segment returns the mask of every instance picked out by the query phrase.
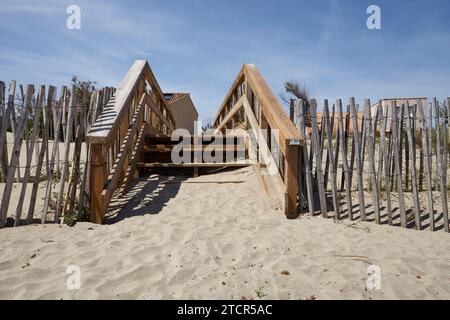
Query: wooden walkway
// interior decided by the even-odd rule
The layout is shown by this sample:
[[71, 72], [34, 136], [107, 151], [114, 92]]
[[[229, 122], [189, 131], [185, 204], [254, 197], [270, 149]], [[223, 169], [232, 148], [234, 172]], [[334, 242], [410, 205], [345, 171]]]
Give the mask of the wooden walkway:
[[[98, 117], [86, 136], [91, 156], [90, 172], [91, 222], [101, 223], [113, 194], [118, 188], [125, 189], [135, 176], [151, 169], [178, 168], [193, 168], [193, 174], [197, 176], [199, 168], [240, 167], [253, 165], [259, 171], [262, 166], [272, 168], [272, 174], [266, 176], [260, 175], [263, 179], [271, 179], [276, 188], [275, 196], [288, 217], [297, 218], [297, 161], [298, 149], [303, 139], [280, 105], [262, 77], [254, 65], [245, 65], [228, 93], [215, 121], [214, 144], [209, 136], [194, 136], [188, 145], [182, 145], [180, 149], [170, 140], [176, 126], [175, 121], [147, 61], [136, 61], [125, 77], [106, 107]], [[263, 134], [268, 130], [272, 132], [279, 131], [279, 146], [269, 146]], [[252, 138], [247, 132], [238, 131], [237, 124], [251, 127]], [[178, 162], [174, 161], [172, 155], [174, 150], [184, 159]], [[202, 158], [206, 151], [212, 160]], [[255, 103], [259, 105], [255, 114]], [[234, 139], [241, 132], [242, 136]], [[229, 143], [230, 136], [234, 141]], [[205, 139], [211, 142], [204, 143]]]

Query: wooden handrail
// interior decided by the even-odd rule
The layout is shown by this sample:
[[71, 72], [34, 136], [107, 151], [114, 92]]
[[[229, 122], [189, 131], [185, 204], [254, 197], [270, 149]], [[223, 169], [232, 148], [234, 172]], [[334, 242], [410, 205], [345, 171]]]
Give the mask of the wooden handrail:
[[168, 120], [166, 124], [170, 131], [173, 131], [175, 127], [175, 121], [172, 113], [169, 107], [149, 65], [146, 60], [137, 60], [130, 69], [115, 92], [112, 99], [109, 103], [109, 108], [105, 109], [90, 129], [86, 137], [87, 143], [96, 143], [109, 144], [117, 133], [121, 121], [131, 105], [132, 100], [137, 97], [139, 98], [146, 89], [146, 82], [149, 84], [156, 97], [163, 109], [165, 109], [168, 116]]
[[[285, 112], [262, 76], [254, 65], [245, 64], [240, 71], [227, 94], [214, 120], [215, 134], [234, 128], [236, 123], [235, 118], [240, 111], [244, 111], [246, 124], [250, 124], [251, 129], [255, 134], [265, 129], [278, 130], [279, 140], [279, 146], [272, 146], [270, 142], [260, 137], [256, 137], [258, 146], [269, 151], [265, 161], [271, 163], [274, 158], [273, 154], [277, 156], [279, 173], [274, 174], [271, 179], [275, 184], [277, 190], [284, 189], [284, 196], [279, 197], [286, 215], [291, 218], [297, 216], [297, 179], [299, 146], [304, 144], [305, 140]], [[259, 171], [260, 165], [256, 165], [255, 169]]]
[[[234, 81], [225, 98], [219, 110], [216, 115], [214, 122], [214, 127], [217, 128], [220, 124], [219, 118], [227, 106], [233, 95], [241, 84], [245, 83], [249, 86], [264, 110], [264, 113], [271, 128], [279, 129], [281, 141], [288, 141], [295, 140], [302, 144], [303, 144], [305, 140], [285, 112], [277, 99], [272, 92], [270, 88], [254, 64], [245, 64]], [[248, 92], [247, 88], [244, 89]]]
[[[161, 90], [147, 61], [138, 59], [133, 65], [87, 134], [86, 139], [91, 151], [90, 168], [91, 214], [91, 222], [101, 223], [106, 213], [108, 205], [114, 192], [123, 184], [131, 181], [130, 174], [134, 174], [133, 167], [139, 154], [139, 147], [136, 153], [136, 146], [141, 145], [146, 133], [150, 133], [165, 135], [170, 135], [175, 128], [175, 120]], [[131, 162], [131, 170], [128, 169]], [[151, 91], [147, 91], [150, 86]]]

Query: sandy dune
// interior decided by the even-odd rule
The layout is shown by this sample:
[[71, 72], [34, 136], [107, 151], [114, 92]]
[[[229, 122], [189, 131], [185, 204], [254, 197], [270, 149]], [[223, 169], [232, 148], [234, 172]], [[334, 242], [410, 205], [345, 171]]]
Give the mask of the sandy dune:
[[[146, 180], [139, 181], [125, 197], [111, 204], [109, 223], [102, 226], [79, 222], [75, 227], [52, 225], [0, 229], [0, 299], [32, 298], [43, 299], [141, 298], [146, 299], [231, 299], [305, 299], [309, 298], [324, 299], [450, 299], [450, 237], [443, 232], [416, 231], [367, 223], [351, 222], [334, 223], [331, 219], [305, 217], [295, 220], [286, 220], [280, 212], [271, 208], [251, 168], [191, 178], [152, 176]], [[381, 290], [374, 291], [366, 290], [367, 269], [372, 263], [381, 267]], [[68, 291], [66, 268], [70, 265], [78, 265], [81, 270], [81, 289]], [[121, 201], [130, 200], [123, 208]]]

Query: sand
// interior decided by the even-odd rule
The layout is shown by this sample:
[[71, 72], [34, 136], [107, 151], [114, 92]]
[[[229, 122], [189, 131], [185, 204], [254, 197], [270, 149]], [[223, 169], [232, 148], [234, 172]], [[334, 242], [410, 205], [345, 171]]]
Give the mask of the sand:
[[[443, 232], [416, 231], [372, 223], [346, 221], [338, 223], [319, 217], [303, 217], [296, 220], [287, 220], [281, 212], [272, 208], [251, 168], [247, 168], [191, 178], [154, 176], [136, 182], [131, 191], [111, 204], [107, 225], [79, 223], [73, 227], [54, 225], [34, 225], [0, 230], [0, 299], [242, 299], [450, 299], [450, 237]], [[372, 264], [381, 268], [381, 290], [367, 290], [367, 269]], [[81, 284], [79, 290], [69, 290], [65, 284], [69, 276], [66, 272], [69, 265], [78, 265], [81, 272]]]

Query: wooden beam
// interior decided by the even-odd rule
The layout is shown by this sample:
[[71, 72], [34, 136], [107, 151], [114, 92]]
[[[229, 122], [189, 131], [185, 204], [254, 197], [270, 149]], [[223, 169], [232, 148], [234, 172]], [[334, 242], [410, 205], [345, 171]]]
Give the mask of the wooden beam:
[[106, 166], [107, 159], [106, 158], [106, 146], [103, 144], [92, 144], [91, 147], [91, 210], [90, 222], [94, 223], [101, 224], [103, 219], [104, 205], [102, 195], [103, 190], [105, 182], [105, 176], [107, 175]]
[[244, 96], [242, 96], [235, 104], [225, 117], [221, 122], [220, 124], [216, 126], [214, 133], [214, 135], [216, 135], [220, 133], [222, 128], [228, 123], [243, 106], [243, 100]]

